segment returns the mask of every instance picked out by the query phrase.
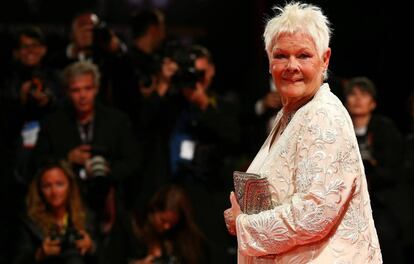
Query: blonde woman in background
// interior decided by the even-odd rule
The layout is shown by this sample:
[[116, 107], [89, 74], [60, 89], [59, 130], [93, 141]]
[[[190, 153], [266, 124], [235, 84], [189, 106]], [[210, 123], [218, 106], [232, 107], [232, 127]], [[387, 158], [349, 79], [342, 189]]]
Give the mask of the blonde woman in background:
[[78, 188], [73, 174], [67, 164], [63, 162], [51, 162], [42, 167], [30, 185], [27, 200], [27, 215], [22, 218], [22, 224], [17, 236], [17, 241], [15, 259], [14, 263], [18, 264], [31, 263], [63, 263], [80, 264], [95, 263], [94, 255], [96, 250], [95, 245], [88, 230], [86, 210], [83, 206]]

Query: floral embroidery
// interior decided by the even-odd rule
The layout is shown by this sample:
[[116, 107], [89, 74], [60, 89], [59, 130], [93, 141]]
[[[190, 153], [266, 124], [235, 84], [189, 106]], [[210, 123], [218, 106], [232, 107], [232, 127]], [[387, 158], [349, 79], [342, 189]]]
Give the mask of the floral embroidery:
[[359, 239], [360, 238], [360, 234], [364, 233], [368, 227], [368, 222], [361, 213], [364, 213], [360, 211], [362, 210], [358, 210], [357, 205], [351, 204], [345, 215], [341, 225], [338, 231], [341, 238], [350, 240], [352, 243], [356, 243]]
[[[237, 219], [237, 226], [239, 250], [243, 255], [239, 255], [239, 263], [285, 263], [334, 263], [338, 264], [355, 263], [381, 263], [381, 257], [369, 202], [369, 197], [354, 133], [351, 121], [346, 110], [341, 103], [329, 90], [325, 84], [308, 104], [299, 109], [278, 140], [276, 145], [269, 150], [268, 146], [263, 146], [247, 172], [263, 173], [270, 181], [272, 198], [275, 202], [276, 208], [254, 215], [241, 215]], [[275, 254], [275, 257], [261, 257]]]

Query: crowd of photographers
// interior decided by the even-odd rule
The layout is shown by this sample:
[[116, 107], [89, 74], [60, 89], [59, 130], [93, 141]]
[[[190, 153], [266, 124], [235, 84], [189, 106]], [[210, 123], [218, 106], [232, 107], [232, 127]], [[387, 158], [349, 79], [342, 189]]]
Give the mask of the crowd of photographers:
[[[190, 44], [184, 45], [177, 41], [167, 41], [163, 14], [157, 10], [144, 10], [133, 15], [131, 26], [132, 43], [126, 43], [94, 13], [84, 12], [77, 15], [71, 23], [70, 42], [60, 49], [49, 50], [44, 33], [40, 28], [33, 26], [23, 27], [14, 32], [13, 59], [8, 63], [2, 63], [0, 94], [0, 131], [2, 204], [7, 216], [1, 219], [0, 263], [205, 263], [210, 259], [212, 263], [228, 263], [233, 255], [234, 240], [227, 235], [221, 217], [228, 191], [231, 187], [231, 173], [241, 160], [236, 148], [240, 138], [238, 98], [233, 94], [217, 94], [213, 82], [215, 67], [210, 52], [203, 46]], [[173, 188], [173, 200], [156, 202], [167, 204], [156, 210], [148, 205], [158, 197], [160, 187], [179, 186], [179, 192]], [[135, 223], [150, 223], [141, 236]], [[181, 253], [182, 247], [193, 250], [193, 254]]]
[[[217, 87], [214, 81], [216, 70], [212, 55], [206, 47], [167, 39], [164, 17], [159, 10], [142, 10], [132, 17], [130, 27], [132, 37], [128, 44], [94, 13], [82, 11], [71, 21], [69, 42], [59, 48], [49, 49], [46, 37], [40, 28], [33, 26], [22, 27], [14, 32], [11, 60], [0, 63], [0, 199], [3, 214], [0, 218], [0, 263], [101, 263], [106, 264], [185, 263], [234, 263], [236, 259], [235, 238], [228, 235], [222, 217], [223, 210], [227, 208], [228, 193], [232, 188], [232, 171], [244, 170], [273, 125], [274, 116], [281, 107], [281, 100], [274, 86], [257, 84], [249, 95]], [[413, 157], [413, 133], [409, 134], [405, 145], [401, 134], [389, 119], [374, 114], [376, 103], [375, 85], [367, 78], [354, 78], [343, 88], [342, 80], [335, 82], [334, 75], [329, 81], [332, 89], [346, 105], [354, 123], [370, 189], [374, 215], [384, 259], [411, 259], [412, 243], [410, 239], [412, 215], [410, 189], [412, 185]], [[404, 197], [395, 207], [391, 196]], [[410, 102], [410, 114], [414, 117], [413, 96]]]

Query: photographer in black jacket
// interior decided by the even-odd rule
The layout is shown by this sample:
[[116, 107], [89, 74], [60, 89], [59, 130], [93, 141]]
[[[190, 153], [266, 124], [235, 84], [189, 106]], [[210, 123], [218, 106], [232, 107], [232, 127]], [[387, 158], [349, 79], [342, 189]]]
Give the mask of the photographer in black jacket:
[[219, 211], [226, 207], [225, 200], [232, 185], [232, 172], [237, 165], [237, 146], [240, 135], [240, 127], [238, 121], [238, 99], [233, 93], [219, 94], [214, 86], [213, 81], [216, 71], [210, 52], [205, 47], [198, 45], [192, 45], [176, 52], [172, 58], [178, 65], [178, 69], [171, 79], [170, 93], [177, 93], [177, 110], [173, 120], [169, 142], [171, 173], [171, 181], [187, 186], [192, 203], [197, 204], [195, 211], [196, 220], [212, 247], [212, 263], [231, 261], [226, 259], [227, 234], [219, 228], [225, 228], [219, 217]]
[[17, 213], [24, 204], [23, 199], [25, 190], [29, 182], [26, 178], [29, 176], [28, 163], [32, 154], [32, 149], [36, 143], [41, 119], [46, 115], [54, 110], [59, 103], [60, 93], [60, 87], [56, 72], [44, 66], [43, 61], [47, 51], [47, 47], [44, 34], [40, 29], [34, 26], [28, 26], [16, 31], [14, 37], [13, 60], [10, 66], [1, 73], [2, 77], [0, 83], [0, 116], [1, 121], [0, 136], [0, 156], [2, 161], [1, 170], [1, 186], [6, 186], [0, 193], [0, 200], [6, 201], [2, 207], [7, 213], [0, 221], [0, 263], [2, 258], [8, 255], [8, 249], [9, 239], [13, 239], [13, 229]]
[[58, 76], [56, 72], [44, 66], [43, 59], [47, 52], [47, 48], [43, 32], [38, 28], [33, 26], [29, 26], [18, 31], [15, 36], [15, 43], [13, 51], [14, 60], [12, 66], [5, 75], [0, 92], [0, 103], [6, 112], [10, 138], [7, 140], [14, 143], [16, 148], [16, 158], [15, 173], [23, 182], [27, 172], [27, 161], [31, 153], [31, 149], [35, 146], [39, 129], [39, 123], [42, 118], [56, 109], [57, 105], [61, 102], [62, 94]]
[[182, 101], [175, 119], [170, 140], [170, 158], [173, 181], [182, 182], [201, 182], [207, 186], [217, 189], [223, 188], [223, 161], [230, 156], [239, 139], [240, 131], [237, 120], [238, 116], [238, 102], [236, 96], [217, 94], [213, 86], [213, 79], [215, 75], [215, 66], [209, 51], [205, 47], [194, 45], [177, 51], [173, 56], [173, 60], [178, 63], [178, 69], [173, 76], [170, 89], [180, 94]]

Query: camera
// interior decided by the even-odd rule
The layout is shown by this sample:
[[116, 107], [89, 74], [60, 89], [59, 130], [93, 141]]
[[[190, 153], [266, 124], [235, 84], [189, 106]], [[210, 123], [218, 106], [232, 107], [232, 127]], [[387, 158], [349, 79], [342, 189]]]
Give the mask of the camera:
[[107, 152], [105, 147], [96, 146], [92, 146], [91, 153], [92, 158], [87, 161], [87, 165], [89, 168], [89, 172], [91, 177], [94, 178], [99, 177], [103, 177], [108, 175], [108, 167], [107, 162], [105, 157]]
[[76, 246], [76, 241], [83, 239], [83, 237], [76, 229], [71, 226], [68, 226], [66, 231], [63, 235], [59, 233], [57, 228], [54, 229], [51, 235], [51, 240], [59, 240], [61, 248], [61, 253], [59, 257], [62, 261], [62, 263], [69, 264], [84, 264], [84, 261], [78, 250]]
[[195, 65], [196, 60], [201, 57], [202, 54], [197, 46], [191, 46], [190, 47], [186, 47], [176, 50], [171, 58], [178, 64], [178, 69], [176, 73], [172, 77], [172, 86], [176, 91], [180, 91], [185, 88], [195, 89], [197, 82], [202, 81], [205, 75], [205, 71], [197, 69]]
[[68, 249], [72, 247], [76, 247], [76, 241], [82, 239], [83, 239], [83, 237], [74, 227], [70, 226], [68, 226], [66, 231], [63, 235], [59, 232], [57, 227], [52, 231], [51, 236], [51, 240], [59, 240], [63, 251], [64, 249]]
[[[107, 147], [98, 145], [92, 145], [90, 153], [91, 153], [91, 158], [87, 161], [86, 165], [88, 173], [88, 177], [86, 183], [86, 190], [85, 196], [91, 209], [96, 212], [100, 212], [103, 211], [107, 197], [109, 191], [112, 185], [112, 181], [109, 175], [109, 169], [107, 160], [108, 152]], [[97, 214], [97, 218], [103, 217], [98, 213]]]
[[107, 176], [107, 172], [108, 172], [106, 161], [104, 157], [99, 155], [95, 155], [97, 156], [93, 156], [89, 161], [88, 159], [88, 165], [90, 169], [90, 176], [93, 177], [102, 177]]

